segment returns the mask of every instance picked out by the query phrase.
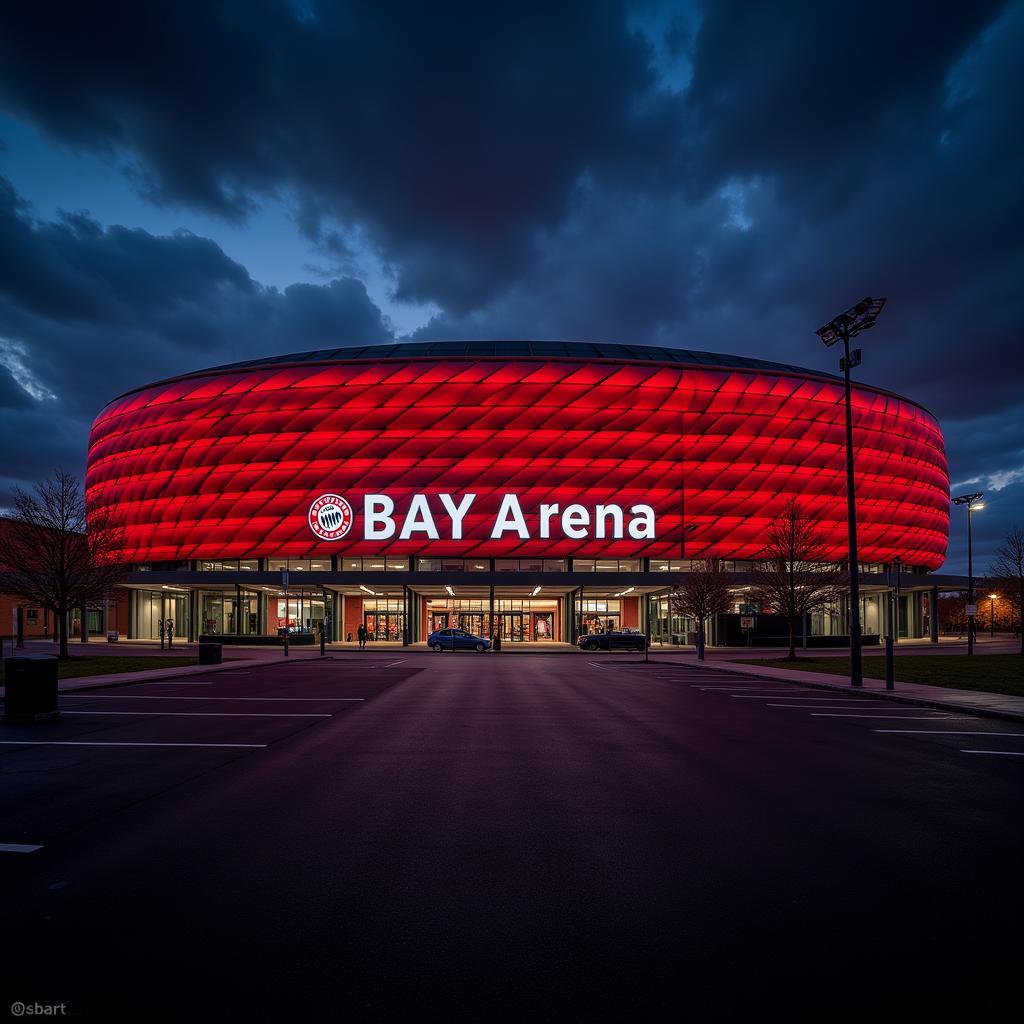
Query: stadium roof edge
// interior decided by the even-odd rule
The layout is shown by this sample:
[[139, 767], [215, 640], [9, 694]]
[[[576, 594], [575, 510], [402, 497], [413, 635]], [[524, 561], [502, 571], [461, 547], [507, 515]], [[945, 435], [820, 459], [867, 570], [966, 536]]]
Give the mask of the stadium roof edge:
[[[634, 345], [599, 342], [515, 340], [484, 340], [403, 342], [347, 346], [262, 357], [203, 368], [135, 387], [111, 399], [106, 405], [142, 390], [210, 374], [279, 366], [385, 359], [546, 358], [646, 362], [723, 369], [750, 369], [841, 382], [843, 377], [824, 371], [751, 357], [664, 346]], [[931, 412], [918, 402], [878, 386], [856, 381], [855, 387], [889, 396], [916, 406], [935, 418]]]

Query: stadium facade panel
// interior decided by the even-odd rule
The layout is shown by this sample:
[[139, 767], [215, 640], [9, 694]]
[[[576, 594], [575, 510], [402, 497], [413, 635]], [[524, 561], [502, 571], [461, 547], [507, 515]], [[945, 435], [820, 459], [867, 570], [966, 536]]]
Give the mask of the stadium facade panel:
[[[124, 526], [126, 562], [393, 555], [485, 558], [756, 559], [766, 527], [791, 497], [815, 516], [828, 536], [830, 558], [846, 556], [843, 382], [827, 374], [736, 357], [664, 349], [524, 342], [399, 345], [301, 354], [215, 368], [140, 388], [107, 404], [92, 426], [86, 483], [89, 508], [110, 510]], [[857, 507], [862, 561], [937, 569], [946, 555], [949, 485], [942, 433], [936, 419], [918, 404], [875, 387], [856, 385], [853, 392]]]

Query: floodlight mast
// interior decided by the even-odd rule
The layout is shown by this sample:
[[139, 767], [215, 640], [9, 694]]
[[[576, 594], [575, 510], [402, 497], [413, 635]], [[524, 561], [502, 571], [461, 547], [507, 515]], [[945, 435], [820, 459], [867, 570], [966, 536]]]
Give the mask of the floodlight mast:
[[[983, 492], [976, 492], [952, 498], [953, 505], [966, 505], [968, 532], [968, 594], [967, 603], [969, 607], [974, 604], [973, 552], [972, 537], [972, 513], [985, 507], [982, 500], [984, 496]], [[974, 655], [977, 616], [975, 607], [975, 615], [967, 614], [967, 655]]]
[[863, 683], [859, 594], [859, 560], [857, 540], [853, 446], [852, 404], [850, 370], [861, 363], [861, 353], [859, 349], [851, 353], [849, 345], [851, 338], [872, 327], [886, 302], [886, 298], [874, 299], [869, 296], [816, 331], [827, 348], [842, 340], [845, 353], [839, 364], [844, 373], [847, 499], [848, 533], [849, 595], [850, 683], [852, 687], [862, 687]]

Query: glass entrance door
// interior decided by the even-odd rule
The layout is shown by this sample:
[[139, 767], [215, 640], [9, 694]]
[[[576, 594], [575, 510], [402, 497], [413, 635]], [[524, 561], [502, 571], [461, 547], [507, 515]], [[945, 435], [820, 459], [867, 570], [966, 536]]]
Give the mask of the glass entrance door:
[[898, 637], [904, 639], [909, 637], [909, 607], [910, 599], [909, 595], [904, 594], [896, 596]]
[[524, 640], [524, 633], [523, 626], [524, 616], [522, 612], [513, 612], [501, 614], [501, 634], [503, 642], [506, 641], [518, 642]]
[[436, 632], [449, 627], [449, 616], [447, 612], [432, 612], [430, 615], [430, 627], [429, 632]]
[[364, 625], [367, 631], [368, 639], [380, 641], [402, 642], [403, 636], [404, 615], [399, 612], [366, 612], [364, 618]]
[[620, 616], [618, 612], [600, 612], [594, 613], [588, 612], [580, 616], [578, 628], [580, 635], [605, 633], [618, 630]]
[[477, 636], [483, 636], [483, 626], [484, 616], [482, 612], [478, 613], [467, 613], [463, 612], [458, 615], [458, 627]]

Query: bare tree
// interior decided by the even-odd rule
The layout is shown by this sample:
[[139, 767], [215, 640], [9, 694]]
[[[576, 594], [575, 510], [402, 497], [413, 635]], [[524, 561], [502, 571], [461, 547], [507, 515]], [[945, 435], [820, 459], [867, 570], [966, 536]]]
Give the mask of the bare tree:
[[124, 576], [126, 568], [117, 561], [122, 547], [123, 531], [103, 513], [87, 515], [85, 499], [78, 478], [59, 469], [52, 478], [35, 485], [31, 493], [15, 488], [10, 527], [0, 538], [0, 571], [3, 577], [3, 590], [54, 612], [58, 628], [60, 658], [68, 658], [68, 615], [72, 608], [81, 607], [83, 616], [82, 631], [86, 630], [86, 609], [89, 604], [107, 600], [110, 591]]
[[729, 588], [730, 577], [722, 571], [715, 560], [692, 561], [690, 572], [685, 582], [672, 590], [670, 598], [670, 606], [673, 614], [691, 617], [697, 620], [697, 655], [699, 660], [704, 660], [704, 635], [706, 622], [714, 616], [729, 611], [734, 600]]
[[1012, 526], [997, 549], [988, 573], [1006, 593], [1007, 598], [1011, 603], [1016, 622], [1021, 624], [1021, 654], [1024, 655], [1024, 530], [1017, 526]]
[[796, 625], [810, 612], [834, 604], [845, 590], [846, 572], [841, 563], [828, 560], [825, 534], [816, 521], [799, 507], [795, 499], [790, 499], [765, 532], [765, 542], [759, 563], [753, 571], [754, 589], [763, 604], [786, 618], [789, 628], [789, 647], [788, 660], [796, 660]]

